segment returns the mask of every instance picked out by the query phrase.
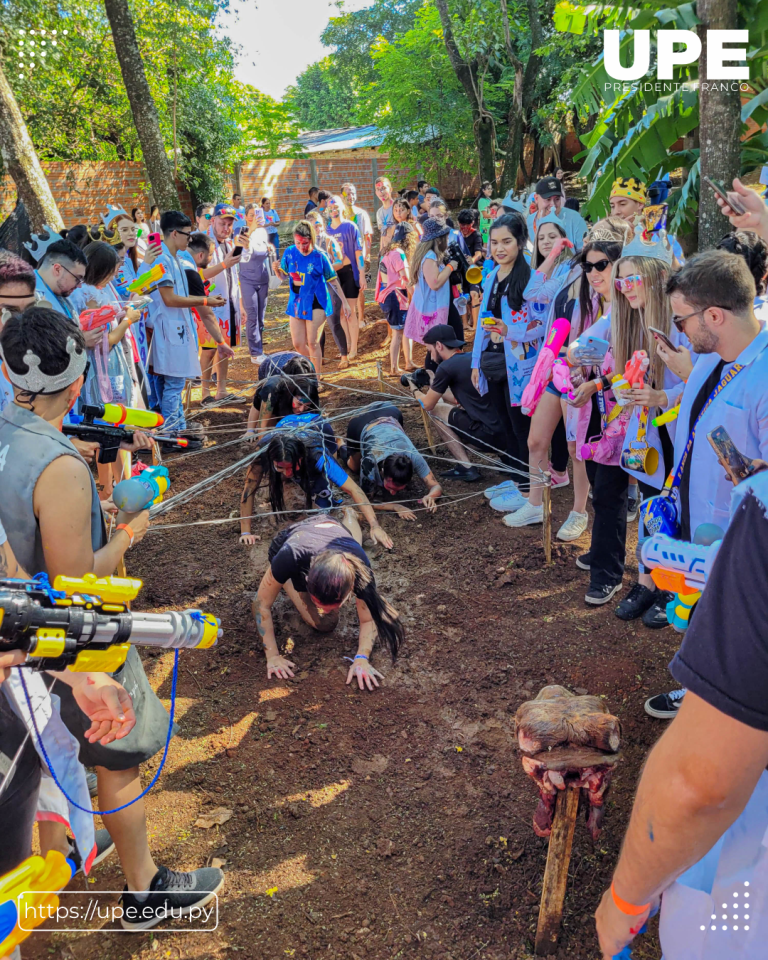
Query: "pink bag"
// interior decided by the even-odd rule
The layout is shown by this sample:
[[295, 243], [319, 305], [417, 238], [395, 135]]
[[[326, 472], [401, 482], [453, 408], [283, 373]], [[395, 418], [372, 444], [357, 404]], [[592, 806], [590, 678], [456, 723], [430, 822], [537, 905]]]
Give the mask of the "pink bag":
[[415, 302], [412, 300], [407, 313], [404, 329], [404, 337], [423, 343], [424, 334], [435, 325], [448, 323], [449, 307], [441, 308], [430, 314], [424, 314], [415, 306]]

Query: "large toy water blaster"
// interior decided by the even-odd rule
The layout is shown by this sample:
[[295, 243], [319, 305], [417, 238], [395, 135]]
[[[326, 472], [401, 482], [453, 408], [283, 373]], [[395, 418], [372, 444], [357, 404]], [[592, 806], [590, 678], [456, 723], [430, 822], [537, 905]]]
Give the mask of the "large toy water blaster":
[[50, 850], [45, 859], [39, 856], [30, 856], [17, 867], [0, 878], [0, 957], [7, 957], [28, 937], [32, 930], [55, 916], [59, 905], [59, 899], [56, 893], [67, 885], [76, 871], [75, 863], [56, 850]]
[[[149, 410], [127, 407], [121, 404], [108, 403], [106, 404], [81, 404], [79, 414], [70, 414], [70, 422], [64, 422], [62, 429], [65, 435], [76, 437], [82, 441], [99, 443], [100, 448], [99, 463], [111, 463], [115, 462], [122, 443], [132, 443], [134, 430], [138, 429], [144, 431], [156, 429], [165, 422], [161, 414]], [[180, 449], [186, 448], [188, 442], [185, 438], [166, 437], [155, 434], [154, 438], [163, 440], [167, 443], [172, 443]]]

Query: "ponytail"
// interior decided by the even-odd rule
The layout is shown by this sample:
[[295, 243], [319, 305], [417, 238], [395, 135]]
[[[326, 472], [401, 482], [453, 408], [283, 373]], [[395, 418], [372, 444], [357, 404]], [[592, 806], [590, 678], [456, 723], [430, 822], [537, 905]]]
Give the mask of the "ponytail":
[[322, 603], [340, 603], [352, 592], [366, 605], [376, 626], [379, 638], [387, 644], [393, 663], [397, 657], [399, 649], [405, 638], [404, 628], [397, 612], [378, 592], [372, 571], [359, 557], [352, 553], [329, 549], [321, 552], [313, 560], [307, 580], [307, 591]]

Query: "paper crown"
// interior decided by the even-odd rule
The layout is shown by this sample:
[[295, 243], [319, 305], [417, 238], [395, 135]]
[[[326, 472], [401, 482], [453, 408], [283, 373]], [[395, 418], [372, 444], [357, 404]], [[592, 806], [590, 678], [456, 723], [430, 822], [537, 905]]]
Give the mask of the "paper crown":
[[39, 368], [40, 358], [28, 349], [23, 359], [28, 368], [28, 372], [24, 375], [11, 370], [0, 345], [0, 359], [5, 363], [8, 379], [14, 386], [33, 394], [49, 394], [58, 392], [73, 383], [84, 371], [87, 361], [87, 353], [85, 349], [79, 351], [73, 337], [67, 337], [67, 352], [69, 356], [68, 366], [61, 373], [54, 375], [45, 374]]
[[538, 220], [537, 227], [537, 231], [544, 223], [553, 223], [565, 232], [566, 227], [564, 218], [559, 217], [556, 212], [553, 210], [545, 216]]
[[668, 266], [672, 266], [673, 252], [665, 231], [663, 230], [646, 237], [642, 225], [638, 224], [635, 228], [633, 239], [622, 248], [621, 258], [632, 257], [642, 257], [660, 260]]
[[41, 234], [32, 234], [31, 239], [32, 242], [24, 242], [23, 245], [27, 250], [36, 263], [40, 263], [48, 249], [52, 244], [62, 239], [61, 235], [54, 230], [50, 225], [45, 224], [43, 228], [47, 235]]
[[106, 213], [101, 216], [103, 225], [108, 228], [113, 221], [119, 216], [121, 215], [128, 219], [132, 219], [128, 213], [123, 208], [108, 204]]
[[645, 183], [633, 177], [626, 178], [620, 177], [615, 180], [612, 185], [610, 194], [610, 198], [617, 197], [623, 197], [640, 202], [645, 203], [647, 198]]

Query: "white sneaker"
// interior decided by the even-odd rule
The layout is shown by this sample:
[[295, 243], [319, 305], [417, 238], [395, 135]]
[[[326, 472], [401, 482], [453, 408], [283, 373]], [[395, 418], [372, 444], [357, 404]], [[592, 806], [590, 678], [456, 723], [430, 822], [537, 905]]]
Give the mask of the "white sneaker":
[[518, 490], [515, 488], [494, 496], [490, 501], [490, 507], [494, 510], [506, 513], [519, 510], [527, 504], [527, 501]]
[[534, 506], [529, 501], [518, 510], [504, 517], [503, 521], [507, 526], [514, 527], [543, 523], [543, 505]]
[[484, 494], [485, 498], [490, 500], [507, 493], [517, 491], [518, 489], [517, 485], [514, 481], [510, 480], [490, 487], [484, 490]]
[[254, 364], [259, 365], [268, 359], [268, 355], [261, 354], [263, 355], [251, 356], [251, 362]]
[[557, 532], [556, 537], [561, 540], [566, 541], [572, 541], [577, 539], [586, 531], [588, 524], [588, 514], [571, 511], [568, 517]]

